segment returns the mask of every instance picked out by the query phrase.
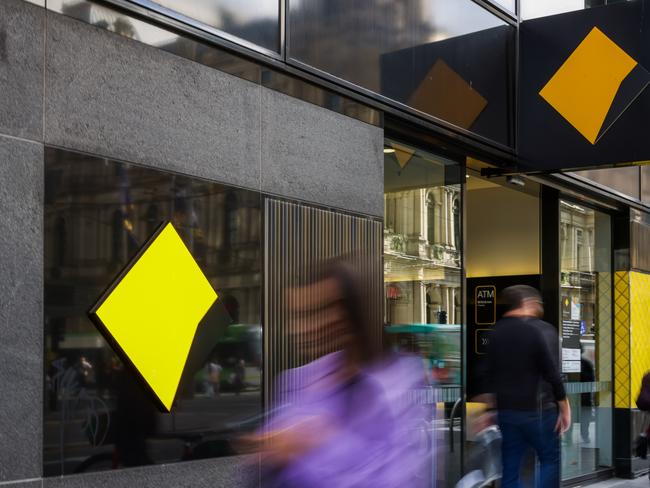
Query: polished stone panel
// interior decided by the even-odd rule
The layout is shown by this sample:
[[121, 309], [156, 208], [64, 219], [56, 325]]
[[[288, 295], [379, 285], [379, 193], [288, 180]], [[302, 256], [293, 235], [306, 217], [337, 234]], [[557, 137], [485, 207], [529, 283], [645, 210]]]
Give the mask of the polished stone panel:
[[179, 463], [143, 468], [124, 469], [87, 474], [44, 479], [44, 488], [130, 488], [134, 487], [143, 488], [211, 488], [250, 487], [259, 486], [259, 472], [257, 456], [238, 456], [234, 458], [220, 458], [211, 460]]
[[43, 9], [20, 0], [2, 0], [0, 4], [0, 133], [36, 140], [42, 139], [43, 111], [43, 61], [45, 22], [45, 13]]
[[45, 139], [47, 143], [106, 156], [252, 188], [259, 188], [260, 120], [259, 112], [260, 86], [107, 31], [48, 11], [46, 70]]
[[42, 278], [43, 260], [42, 226], [43, 192], [43, 147], [39, 144], [0, 136], [0, 206], [2, 213], [0, 220], [0, 267], [2, 278], [0, 286], [0, 336], [2, 345], [0, 349], [0, 416], [0, 481], [35, 478], [41, 476], [42, 418], [43, 292]]
[[383, 215], [383, 129], [370, 125], [271, 90], [264, 89], [262, 93], [262, 190], [275, 194], [362, 213], [379, 216]]

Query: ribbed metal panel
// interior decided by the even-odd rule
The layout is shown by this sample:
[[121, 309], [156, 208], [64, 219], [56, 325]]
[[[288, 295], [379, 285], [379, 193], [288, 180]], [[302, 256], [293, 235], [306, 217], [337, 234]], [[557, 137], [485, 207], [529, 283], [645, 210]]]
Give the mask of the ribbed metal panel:
[[[265, 251], [264, 340], [264, 367], [265, 405], [272, 405], [284, 399], [278, 398], [274, 389], [275, 379], [280, 372], [305, 364], [310, 359], [303, 356], [291, 343], [288, 326], [292, 318], [288, 312], [302, 305], [291, 301], [305, 299], [303, 295], [297, 297], [287, 292], [317, 273], [324, 260], [338, 256], [351, 254], [357, 256], [356, 263], [363, 277], [368, 297], [368, 315], [372, 324], [370, 340], [379, 346], [381, 342], [383, 318], [382, 222], [370, 219], [274, 199], [265, 199], [265, 222], [264, 247]], [[287, 389], [291, 390], [291, 385], [284, 385]], [[295, 381], [303, 380], [295, 376]]]

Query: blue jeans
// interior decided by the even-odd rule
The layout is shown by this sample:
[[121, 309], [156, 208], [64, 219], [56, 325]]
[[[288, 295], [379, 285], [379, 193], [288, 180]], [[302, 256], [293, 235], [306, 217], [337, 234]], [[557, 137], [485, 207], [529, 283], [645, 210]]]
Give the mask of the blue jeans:
[[523, 458], [527, 451], [531, 448], [536, 452], [539, 463], [538, 488], [558, 488], [560, 484], [560, 451], [558, 435], [554, 430], [558, 415], [556, 409], [546, 409], [542, 413], [525, 411], [501, 410], [498, 414], [498, 421], [502, 436], [502, 488], [520, 488], [520, 471]]

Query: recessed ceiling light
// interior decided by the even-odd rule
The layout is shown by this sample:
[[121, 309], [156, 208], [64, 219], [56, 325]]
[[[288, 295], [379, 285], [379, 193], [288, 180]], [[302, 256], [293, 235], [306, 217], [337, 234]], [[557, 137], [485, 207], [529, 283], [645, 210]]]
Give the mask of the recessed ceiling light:
[[385, 154], [395, 153], [395, 149], [393, 148], [391, 148], [385, 147], [383, 151], [384, 151]]

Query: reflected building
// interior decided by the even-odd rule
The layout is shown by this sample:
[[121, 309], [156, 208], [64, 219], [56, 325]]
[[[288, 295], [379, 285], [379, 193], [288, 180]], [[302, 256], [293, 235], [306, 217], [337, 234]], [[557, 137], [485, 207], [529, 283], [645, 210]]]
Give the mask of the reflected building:
[[456, 186], [446, 186], [385, 193], [385, 228], [384, 233], [385, 271], [389, 284], [386, 293], [386, 324], [460, 324], [461, 299], [459, 282], [461, 269], [460, 214], [460, 189]]
[[[303, 0], [291, 3], [292, 22], [290, 35], [295, 39], [291, 55], [295, 59], [305, 61], [326, 72], [331, 73], [378, 93], [381, 93], [381, 74], [378, 69], [381, 56], [387, 49], [391, 51], [411, 47], [427, 40], [433, 28], [427, 21], [424, 8], [425, 0], [411, 0], [398, 2], [389, 0], [378, 1], [370, 0], [351, 2], [344, 0], [325, 1], [321, 0]], [[369, 12], [372, 12], [372, 29], [367, 25]], [[342, 49], [353, 45], [356, 49]]]
[[580, 320], [584, 322], [584, 333], [593, 335], [596, 327], [597, 281], [599, 266], [602, 268], [603, 263], [596, 263], [596, 212], [577, 204], [566, 201], [561, 201], [560, 224], [561, 294], [563, 318], [569, 320]]

